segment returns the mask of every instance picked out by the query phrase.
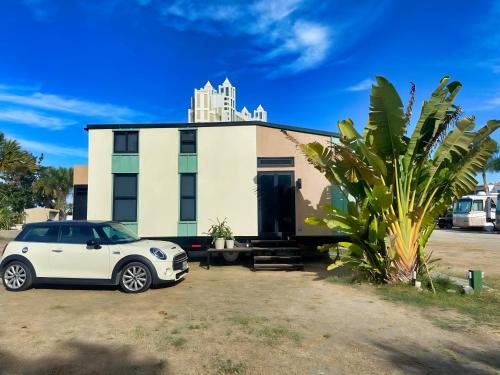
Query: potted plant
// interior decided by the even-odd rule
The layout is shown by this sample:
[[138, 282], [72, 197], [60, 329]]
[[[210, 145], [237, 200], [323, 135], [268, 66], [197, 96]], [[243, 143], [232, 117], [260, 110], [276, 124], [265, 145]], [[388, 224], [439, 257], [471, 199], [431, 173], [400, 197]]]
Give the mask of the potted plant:
[[230, 249], [234, 248], [234, 236], [232, 231], [230, 227], [226, 225], [225, 230], [225, 242], [226, 248]]
[[214, 244], [215, 248], [219, 250], [224, 249], [225, 241], [226, 230], [226, 226], [225, 219], [221, 222], [218, 218], [216, 223], [215, 223], [209, 228], [208, 233], [212, 238], [212, 243]]

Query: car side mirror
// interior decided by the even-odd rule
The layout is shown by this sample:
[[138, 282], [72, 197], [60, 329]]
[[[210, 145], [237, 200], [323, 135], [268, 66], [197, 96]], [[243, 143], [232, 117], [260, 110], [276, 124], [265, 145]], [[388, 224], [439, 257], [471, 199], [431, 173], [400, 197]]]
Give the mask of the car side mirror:
[[102, 248], [101, 247], [101, 246], [97, 240], [93, 239], [89, 240], [86, 242], [87, 248], [98, 249]]

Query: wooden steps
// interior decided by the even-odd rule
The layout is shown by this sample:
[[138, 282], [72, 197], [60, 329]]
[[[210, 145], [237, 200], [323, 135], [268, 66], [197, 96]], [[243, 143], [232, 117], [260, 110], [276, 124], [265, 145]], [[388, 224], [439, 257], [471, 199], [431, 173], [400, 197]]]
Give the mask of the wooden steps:
[[303, 270], [304, 266], [302, 263], [298, 263], [290, 264], [286, 263], [282, 264], [278, 263], [260, 264], [256, 263], [258, 264], [254, 264], [254, 270], [263, 269], [283, 269], [281, 270], [290, 269], [298, 269]]
[[277, 247], [278, 248], [270, 249], [261, 253], [258, 252], [253, 254], [253, 270], [255, 271], [259, 269], [275, 269], [288, 270], [299, 269], [303, 270], [304, 266], [299, 248], [285, 248], [285, 249]]

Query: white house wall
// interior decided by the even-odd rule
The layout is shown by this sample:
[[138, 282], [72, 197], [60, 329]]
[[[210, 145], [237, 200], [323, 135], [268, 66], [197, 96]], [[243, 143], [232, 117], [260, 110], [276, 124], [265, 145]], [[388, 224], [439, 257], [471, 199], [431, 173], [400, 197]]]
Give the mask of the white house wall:
[[167, 236], [177, 236], [177, 226], [179, 214], [179, 178], [178, 169], [179, 139], [179, 129], [167, 128], [159, 128], [155, 129], [148, 128], [139, 130], [139, 166], [138, 189], [138, 235], [142, 237]]
[[198, 134], [198, 236], [204, 235], [214, 220], [227, 218], [229, 224], [237, 236], [256, 236], [258, 231], [257, 193], [256, 180], [257, 163], [256, 146], [256, 126], [237, 126], [233, 127], [198, 127]]
[[88, 197], [87, 218], [90, 220], [112, 220], [112, 164], [113, 142], [113, 133], [111, 129], [96, 129], [88, 132], [89, 139], [88, 146], [89, 155], [88, 156]]

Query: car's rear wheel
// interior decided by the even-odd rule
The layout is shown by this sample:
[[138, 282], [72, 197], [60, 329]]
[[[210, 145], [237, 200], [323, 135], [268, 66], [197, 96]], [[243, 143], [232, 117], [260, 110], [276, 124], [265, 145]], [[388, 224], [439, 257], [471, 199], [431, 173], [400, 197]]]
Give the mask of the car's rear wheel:
[[8, 264], [5, 268], [3, 272], [2, 280], [5, 287], [8, 291], [18, 292], [19, 291], [23, 291], [31, 287], [33, 278], [31, 273], [28, 267], [22, 262], [15, 261]]
[[152, 278], [150, 270], [147, 266], [140, 262], [133, 262], [126, 265], [123, 269], [120, 276], [120, 285], [123, 291], [127, 293], [138, 293], [146, 291], [151, 286], [152, 282]]

